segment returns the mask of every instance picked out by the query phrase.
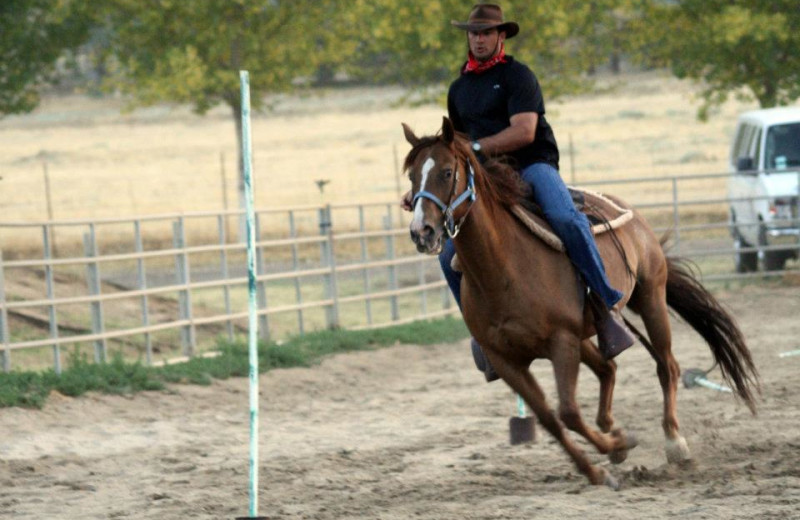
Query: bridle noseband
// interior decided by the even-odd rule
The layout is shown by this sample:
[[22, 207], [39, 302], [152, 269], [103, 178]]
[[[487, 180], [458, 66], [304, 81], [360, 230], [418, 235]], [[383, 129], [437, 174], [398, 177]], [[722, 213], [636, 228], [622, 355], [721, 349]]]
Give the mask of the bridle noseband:
[[[445, 230], [450, 238], [455, 238], [458, 234], [463, 223], [476, 199], [476, 194], [474, 180], [475, 173], [471, 163], [467, 158], [468, 169], [467, 188], [457, 197], [455, 197], [455, 191], [457, 187], [459, 179], [459, 175], [458, 171], [459, 161], [456, 161], [455, 173], [451, 193], [449, 206], [445, 204], [434, 194], [426, 190], [421, 190], [415, 194], [412, 200], [412, 207], [421, 198], [427, 199], [433, 202], [443, 213], [443, 222]], [[458, 223], [455, 222], [454, 215], [455, 210], [469, 198], [470, 204], [463, 216], [459, 219]]]

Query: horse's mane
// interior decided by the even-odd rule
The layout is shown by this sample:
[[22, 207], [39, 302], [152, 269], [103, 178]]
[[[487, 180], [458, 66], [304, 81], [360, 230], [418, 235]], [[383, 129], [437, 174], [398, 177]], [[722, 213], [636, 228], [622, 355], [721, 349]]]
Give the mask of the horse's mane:
[[518, 173], [505, 158], [492, 158], [482, 163], [476, 158], [471, 149], [468, 137], [463, 134], [458, 134], [454, 143], [459, 153], [467, 156], [475, 171], [476, 191], [485, 198], [489, 198], [504, 207], [511, 207], [520, 203], [528, 197], [530, 189]]
[[[470, 141], [465, 134], [457, 133], [453, 144], [454, 152], [461, 158], [467, 158], [474, 168], [476, 189], [479, 195], [487, 198], [504, 207], [509, 207], [519, 204], [529, 196], [529, 188], [515, 169], [506, 161], [502, 159], [490, 159], [482, 164], [473, 153], [469, 145]], [[441, 134], [426, 136], [419, 138], [419, 142], [412, 147], [405, 159], [403, 167], [404, 171], [409, 169], [416, 160], [421, 151], [443, 141]]]

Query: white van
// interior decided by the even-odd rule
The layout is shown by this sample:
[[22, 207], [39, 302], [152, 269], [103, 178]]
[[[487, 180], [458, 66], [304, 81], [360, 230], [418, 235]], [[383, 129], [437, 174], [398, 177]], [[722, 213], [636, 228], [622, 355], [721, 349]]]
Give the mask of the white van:
[[765, 271], [784, 269], [786, 260], [798, 258], [798, 248], [800, 244], [800, 207], [798, 203], [800, 191], [800, 106], [759, 110], [744, 113], [740, 115], [730, 154], [730, 169], [732, 174], [729, 181], [730, 217], [731, 231], [736, 249], [736, 272], [757, 271], [759, 257]]

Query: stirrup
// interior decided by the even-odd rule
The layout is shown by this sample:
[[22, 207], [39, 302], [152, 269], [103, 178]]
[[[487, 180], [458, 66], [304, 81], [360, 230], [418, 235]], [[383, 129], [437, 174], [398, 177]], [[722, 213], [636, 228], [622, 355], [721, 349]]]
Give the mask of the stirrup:
[[618, 311], [613, 310], [608, 312], [603, 320], [597, 320], [596, 325], [598, 340], [598, 346], [602, 354], [606, 360], [612, 359], [631, 346], [635, 343], [635, 338], [631, 332], [621, 319]]
[[587, 301], [594, 316], [599, 349], [606, 360], [612, 359], [631, 346], [635, 341], [635, 337], [625, 324], [618, 310], [614, 309], [609, 310], [599, 296], [591, 290], [588, 295]]

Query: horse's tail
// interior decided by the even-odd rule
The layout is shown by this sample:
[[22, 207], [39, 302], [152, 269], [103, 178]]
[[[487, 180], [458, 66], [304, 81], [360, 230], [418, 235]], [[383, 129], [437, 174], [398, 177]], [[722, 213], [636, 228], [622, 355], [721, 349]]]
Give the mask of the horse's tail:
[[758, 373], [742, 334], [734, 318], [722, 306], [700, 283], [694, 276], [686, 260], [667, 256], [668, 275], [666, 289], [667, 304], [683, 318], [693, 329], [699, 333], [710, 347], [715, 361], [720, 366], [724, 380], [732, 386], [754, 415], [755, 407], [753, 389], [760, 392]]

